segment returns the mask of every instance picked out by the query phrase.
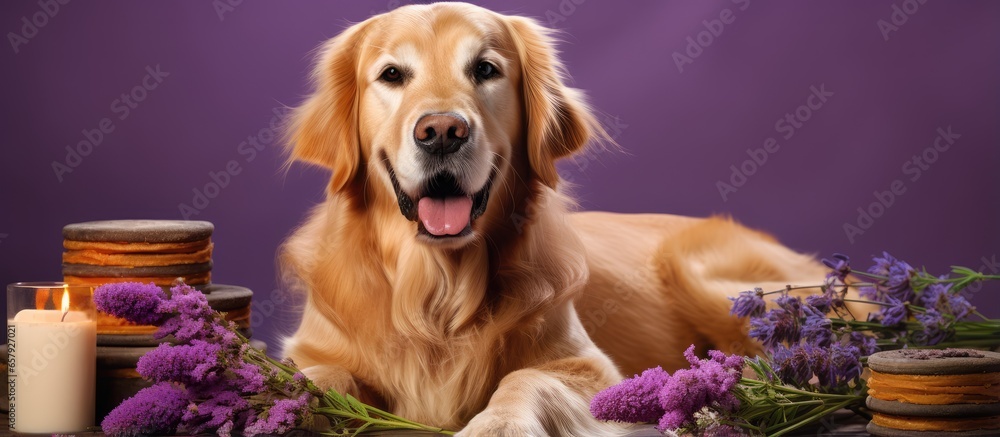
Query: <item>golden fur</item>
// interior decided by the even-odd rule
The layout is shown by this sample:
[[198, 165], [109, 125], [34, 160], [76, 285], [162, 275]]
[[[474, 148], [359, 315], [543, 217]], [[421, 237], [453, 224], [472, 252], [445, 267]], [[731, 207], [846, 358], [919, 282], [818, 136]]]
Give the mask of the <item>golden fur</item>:
[[[315, 91], [295, 112], [289, 142], [292, 159], [324, 166], [332, 171], [327, 197], [286, 243], [280, 258], [286, 273], [308, 296], [299, 329], [284, 343], [284, 352], [321, 385], [347, 392], [413, 420], [462, 431], [461, 435], [606, 435], [622, 429], [593, 420], [587, 408], [593, 394], [627, 376], [658, 364], [670, 369], [686, 365], [680, 353], [690, 344], [748, 353], [756, 346], [745, 338], [743, 323], [728, 316], [728, 295], [753, 287], [817, 281], [824, 272], [810, 257], [794, 253], [767, 236], [722, 218], [700, 219], [675, 216], [569, 212], [573, 203], [559, 191], [555, 161], [579, 150], [592, 139], [607, 137], [576, 90], [565, 87], [550, 32], [531, 19], [497, 14], [465, 3], [407, 6], [354, 25], [324, 45], [314, 73]], [[466, 115], [478, 136], [470, 147], [469, 180], [495, 174], [486, 212], [472, 223], [472, 234], [442, 242], [416, 238], [417, 224], [402, 215], [389, 171], [395, 171], [402, 184], [421, 170], [413, 165], [410, 135], [417, 117], [430, 111], [452, 111]], [[482, 84], [468, 79], [461, 64], [477, 56], [495, 64], [502, 76]], [[407, 66], [408, 80], [401, 86], [379, 82], [380, 72], [389, 62]]]

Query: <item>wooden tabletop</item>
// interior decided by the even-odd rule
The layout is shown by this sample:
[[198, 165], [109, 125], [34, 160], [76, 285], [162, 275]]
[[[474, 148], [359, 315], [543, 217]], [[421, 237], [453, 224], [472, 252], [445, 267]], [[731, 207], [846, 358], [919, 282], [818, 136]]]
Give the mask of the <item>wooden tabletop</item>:
[[[852, 412], [845, 410], [831, 416], [825, 421], [796, 433], [790, 436], [827, 436], [831, 437], [852, 436], [867, 436], [865, 429], [867, 421]], [[652, 425], [639, 425], [627, 436], [632, 437], [663, 437]], [[380, 436], [427, 436], [428, 434], [415, 432], [401, 431], [389, 433], [373, 433], [365, 435]], [[306, 437], [319, 436], [320, 434], [298, 430], [286, 434], [286, 437]], [[0, 420], [0, 435], [7, 435], [8, 417], [4, 414]], [[93, 432], [77, 433], [73, 436], [82, 437], [99, 437], [105, 435], [101, 432]]]

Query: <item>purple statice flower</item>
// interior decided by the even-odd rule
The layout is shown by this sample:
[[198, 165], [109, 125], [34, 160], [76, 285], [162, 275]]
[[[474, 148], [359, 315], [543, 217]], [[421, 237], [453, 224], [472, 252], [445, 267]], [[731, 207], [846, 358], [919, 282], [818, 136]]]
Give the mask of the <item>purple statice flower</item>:
[[666, 381], [659, 394], [661, 406], [665, 413], [659, 420], [657, 428], [662, 431], [690, 426], [696, 424], [694, 414], [706, 407], [710, 407], [721, 412], [731, 413], [739, 409], [739, 401], [731, 390], [739, 381], [742, 374], [743, 356], [727, 356], [717, 351], [709, 352], [710, 359], [700, 360], [694, 354], [693, 344], [683, 353], [691, 364], [691, 368], [678, 370]]
[[222, 349], [220, 345], [199, 340], [192, 340], [190, 344], [174, 345], [163, 343], [140, 358], [137, 365], [137, 371], [142, 377], [154, 381], [171, 381], [186, 384], [212, 382], [220, 377], [226, 363], [221, 359]]
[[220, 436], [230, 437], [232, 430], [243, 428], [253, 413], [252, 405], [236, 391], [227, 384], [221, 383], [209, 386], [199, 385], [193, 393], [194, 397], [200, 400], [194, 408], [189, 408], [184, 412], [182, 419], [185, 429], [193, 435], [205, 433], [213, 433]]
[[807, 342], [820, 347], [828, 347], [833, 340], [832, 322], [826, 316], [817, 309], [809, 305], [805, 305], [802, 310], [806, 315], [801, 327], [801, 337]]
[[888, 306], [882, 307], [881, 312], [882, 316], [881, 320], [882, 326], [891, 327], [897, 326], [905, 322], [909, 316], [908, 303], [900, 301], [892, 297], [887, 296], [886, 299]]
[[163, 320], [164, 315], [156, 311], [160, 304], [165, 301], [166, 297], [162, 289], [153, 283], [145, 284], [135, 282], [106, 283], [95, 289], [93, 297], [96, 308], [105, 313], [139, 324], [146, 325], [157, 324]]
[[[666, 412], [659, 420], [656, 428], [662, 432], [667, 430], [680, 428], [692, 422], [694, 412], [689, 413], [679, 409]], [[690, 398], [683, 398], [685, 392], [680, 392], [682, 393], [679, 397], [690, 400]]]
[[730, 313], [739, 317], [759, 317], [763, 316], [766, 310], [766, 304], [763, 299], [763, 294], [761, 289], [756, 289], [752, 291], [744, 291], [740, 293], [738, 297], [734, 298], [730, 297], [730, 299], [733, 303]]
[[918, 341], [928, 346], [937, 344], [945, 340], [951, 334], [948, 330], [949, 325], [944, 315], [936, 309], [931, 308], [926, 310], [923, 314], [917, 314], [915, 317], [922, 326], [923, 330], [917, 336]]
[[173, 315], [162, 324], [161, 324], [156, 334], [156, 338], [163, 338], [172, 335], [180, 342], [186, 342], [192, 339], [209, 337], [212, 333], [214, 324], [212, 323], [214, 312], [209, 305], [206, 297], [199, 291], [185, 284], [181, 283], [171, 288], [171, 296], [169, 300], [163, 302], [158, 309], [159, 312]]
[[843, 254], [836, 253], [832, 255], [832, 259], [822, 259], [823, 264], [830, 268], [833, 271], [828, 274], [828, 277], [834, 277], [843, 283], [851, 272], [849, 257]]
[[282, 435], [294, 428], [297, 424], [302, 423], [309, 414], [309, 404], [312, 399], [311, 395], [307, 393], [296, 399], [277, 399], [263, 414], [251, 417], [248, 421], [243, 433], [244, 437], [253, 437], [259, 435]]
[[232, 347], [234, 348], [244, 344], [239, 337], [236, 332], [238, 328], [234, 322], [225, 320], [216, 319], [209, 328], [213, 339], [226, 347]]
[[670, 375], [660, 367], [644, 370], [641, 375], [636, 375], [598, 393], [591, 402], [590, 409], [593, 416], [600, 420], [634, 423], [652, 422], [658, 420], [664, 413], [659, 401], [659, 392]]
[[267, 390], [267, 377], [259, 366], [240, 360], [231, 370], [235, 378], [234, 382], [238, 383], [238, 387], [243, 393], [252, 394], [258, 394]]
[[[884, 290], [877, 290], [873, 293], [862, 289], [862, 296], [873, 300], [882, 301], [877, 298], [880, 293], [889, 296], [903, 302], [915, 302], [915, 293], [910, 282], [910, 278], [916, 274], [916, 270], [907, 263], [899, 260], [893, 257], [887, 252], [883, 252], [883, 257], [874, 257], [875, 264], [867, 271], [872, 274], [882, 276], [887, 278], [883, 284]], [[869, 296], [873, 294], [876, 296]]]
[[127, 399], [107, 415], [103, 420], [101, 424], [102, 431], [110, 437], [130, 437], [146, 435], [172, 435], [176, 431], [189, 400], [184, 390], [169, 383], [158, 383], [150, 387], [144, 388], [132, 397]]

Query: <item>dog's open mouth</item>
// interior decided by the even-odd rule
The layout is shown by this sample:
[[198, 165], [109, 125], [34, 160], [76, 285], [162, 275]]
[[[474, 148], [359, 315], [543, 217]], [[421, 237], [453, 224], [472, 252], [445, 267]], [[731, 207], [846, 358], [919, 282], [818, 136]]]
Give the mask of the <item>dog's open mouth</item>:
[[403, 190], [388, 159], [384, 159], [385, 164], [395, 191], [401, 214], [409, 220], [418, 222], [418, 233], [434, 238], [445, 238], [466, 236], [471, 233], [473, 222], [485, 212], [493, 179], [496, 174], [491, 174], [484, 187], [474, 194], [465, 193], [453, 174], [445, 172], [440, 173], [428, 179], [418, 195], [412, 197]]

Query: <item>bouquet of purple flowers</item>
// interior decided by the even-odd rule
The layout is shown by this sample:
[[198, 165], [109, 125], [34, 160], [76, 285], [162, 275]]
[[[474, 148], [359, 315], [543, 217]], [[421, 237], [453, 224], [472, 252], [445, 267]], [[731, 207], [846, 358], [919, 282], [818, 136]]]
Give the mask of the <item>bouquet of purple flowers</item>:
[[[823, 285], [794, 287], [768, 292], [759, 289], [743, 292], [733, 299], [732, 315], [750, 319], [750, 336], [763, 344], [766, 357], [727, 356], [717, 351], [709, 352], [710, 359], [697, 359], [693, 346], [684, 353], [692, 368], [678, 370], [671, 375], [660, 368], [649, 369], [597, 394], [591, 404], [591, 413], [599, 419], [635, 423], [655, 422], [660, 431], [674, 430], [709, 435], [756, 435], [781, 436], [815, 422], [845, 407], [865, 416], [864, 405], [867, 389], [862, 374], [867, 356], [877, 351], [907, 347], [1000, 347], [1000, 320], [986, 318], [971, 305], [966, 287], [981, 281], [1000, 279], [999, 275], [987, 275], [962, 267], [952, 267], [952, 276], [933, 276], [885, 253], [866, 271], [852, 271], [848, 257], [838, 254], [823, 263], [832, 269]], [[869, 305], [878, 309], [862, 320], [854, 316], [847, 303]], [[765, 299], [767, 295], [776, 295], [770, 310]], [[803, 298], [794, 294], [810, 290], [817, 291]], [[742, 377], [745, 367], [754, 373], [752, 378]], [[848, 293], [851, 288], [858, 289], [857, 297]]]
[[[129, 436], [171, 434], [180, 431], [192, 434], [212, 433], [223, 436], [238, 435], [251, 436], [283, 434], [295, 428], [320, 428], [325, 434], [347, 435], [365, 431], [409, 429], [451, 434], [451, 432], [415, 423], [363, 403], [349, 395], [320, 389], [307, 378], [288, 360], [279, 361], [252, 347], [231, 322], [226, 321], [209, 307], [206, 297], [199, 291], [181, 283], [173, 287], [169, 296], [155, 284], [113, 283], [95, 289], [94, 300], [98, 310], [136, 323], [158, 325], [157, 338], [169, 339], [139, 359], [137, 370], [140, 376], [155, 383], [126, 400], [105, 417], [100, 427], [109, 436]], [[325, 418], [325, 424], [314, 423], [317, 418]]]

